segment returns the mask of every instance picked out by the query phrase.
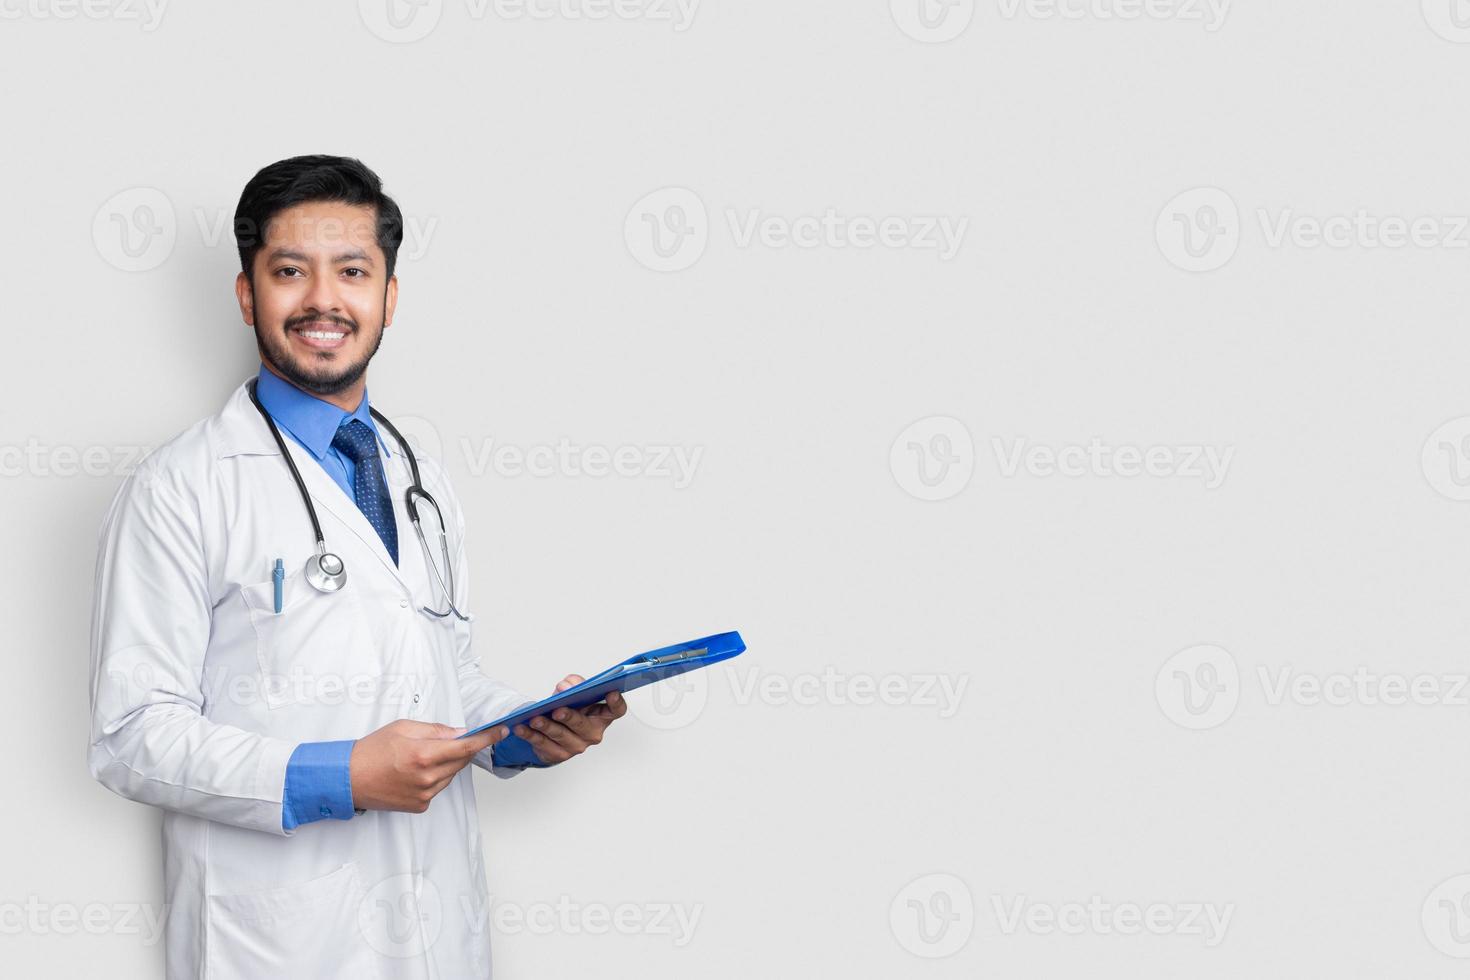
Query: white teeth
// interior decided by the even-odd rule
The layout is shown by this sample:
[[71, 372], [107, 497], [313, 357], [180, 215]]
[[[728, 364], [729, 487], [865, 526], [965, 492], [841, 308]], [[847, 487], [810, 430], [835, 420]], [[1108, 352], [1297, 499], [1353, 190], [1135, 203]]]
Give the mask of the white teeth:
[[345, 336], [345, 333], [335, 332], [302, 330], [300, 332], [303, 336], [314, 339], [332, 341], [338, 340]]

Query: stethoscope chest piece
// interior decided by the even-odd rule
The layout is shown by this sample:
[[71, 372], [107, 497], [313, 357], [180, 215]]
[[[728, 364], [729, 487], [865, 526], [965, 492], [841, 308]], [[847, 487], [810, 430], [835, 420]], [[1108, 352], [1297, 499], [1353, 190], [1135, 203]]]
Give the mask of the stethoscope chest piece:
[[345, 566], [341, 558], [333, 553], [323, 551], [307, 560], [304, 574], [309, 584], [320, 592], [329, 593], [340, 591], [345, 585], [346, 579]]

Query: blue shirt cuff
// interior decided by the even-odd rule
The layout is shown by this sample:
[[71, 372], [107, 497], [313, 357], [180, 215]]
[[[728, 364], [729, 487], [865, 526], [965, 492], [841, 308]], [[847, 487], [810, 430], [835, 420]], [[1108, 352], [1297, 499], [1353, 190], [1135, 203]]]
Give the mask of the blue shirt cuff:
[[350, 757], [355, 740], [308, 742], [298, 744], [288, 762], [284, 786], [282, 826], [286, 830], [291, 830], [300, 825], [327, 818], [347, 820], [354, 815], [350, 775]]
[[536, 754], [531, 744], [513, 733], [492, 747], [492, 763], [498, 767], [512, 767], [525, 766], [541, 768], [546, 767]]

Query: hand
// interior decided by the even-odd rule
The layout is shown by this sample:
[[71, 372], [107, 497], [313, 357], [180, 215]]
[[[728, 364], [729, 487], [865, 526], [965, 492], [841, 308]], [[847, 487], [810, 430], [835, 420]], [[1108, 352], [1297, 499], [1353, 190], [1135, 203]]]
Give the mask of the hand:
[[478, 752], [494, 744], [509, 734], [506, 728], [493, 729], [462, 740], [455, 740], [468, 729], [403, 719], [388, 724], [355, 742], [349, 761], [351, 788], [354, 806], [359, 808], [424, 813], [430, 802]]
[[[583, 752], [592, 745], [599, 744], [607, 727], [627, 712], [627, 703], [620, 692], [610, 691], [605, 701], [579, 709], [557, 708], [550, 717], [540, 716], [532, 719], [528, 725], [518, 725], [514, 733], [530, 744], [540, 760], [547, 765], [555, 765]], [[554, 689], [558, 693], [584, 681], [583, 676], [572, 674], [564, 678]]]

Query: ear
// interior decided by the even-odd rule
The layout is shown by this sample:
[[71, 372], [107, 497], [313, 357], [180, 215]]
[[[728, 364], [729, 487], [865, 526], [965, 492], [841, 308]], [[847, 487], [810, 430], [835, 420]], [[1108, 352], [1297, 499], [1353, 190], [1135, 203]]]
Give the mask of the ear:
[[398, 287], [398, 281], [395, 273], [389, 280], [386, 288], [383, 329], [391, 326], [396, 306]]
[[253, 297], [249, 281], [243, 271], [237, 274], [235, 289], [243, 320], [248, 325], [254, 326], [254, 320]]

